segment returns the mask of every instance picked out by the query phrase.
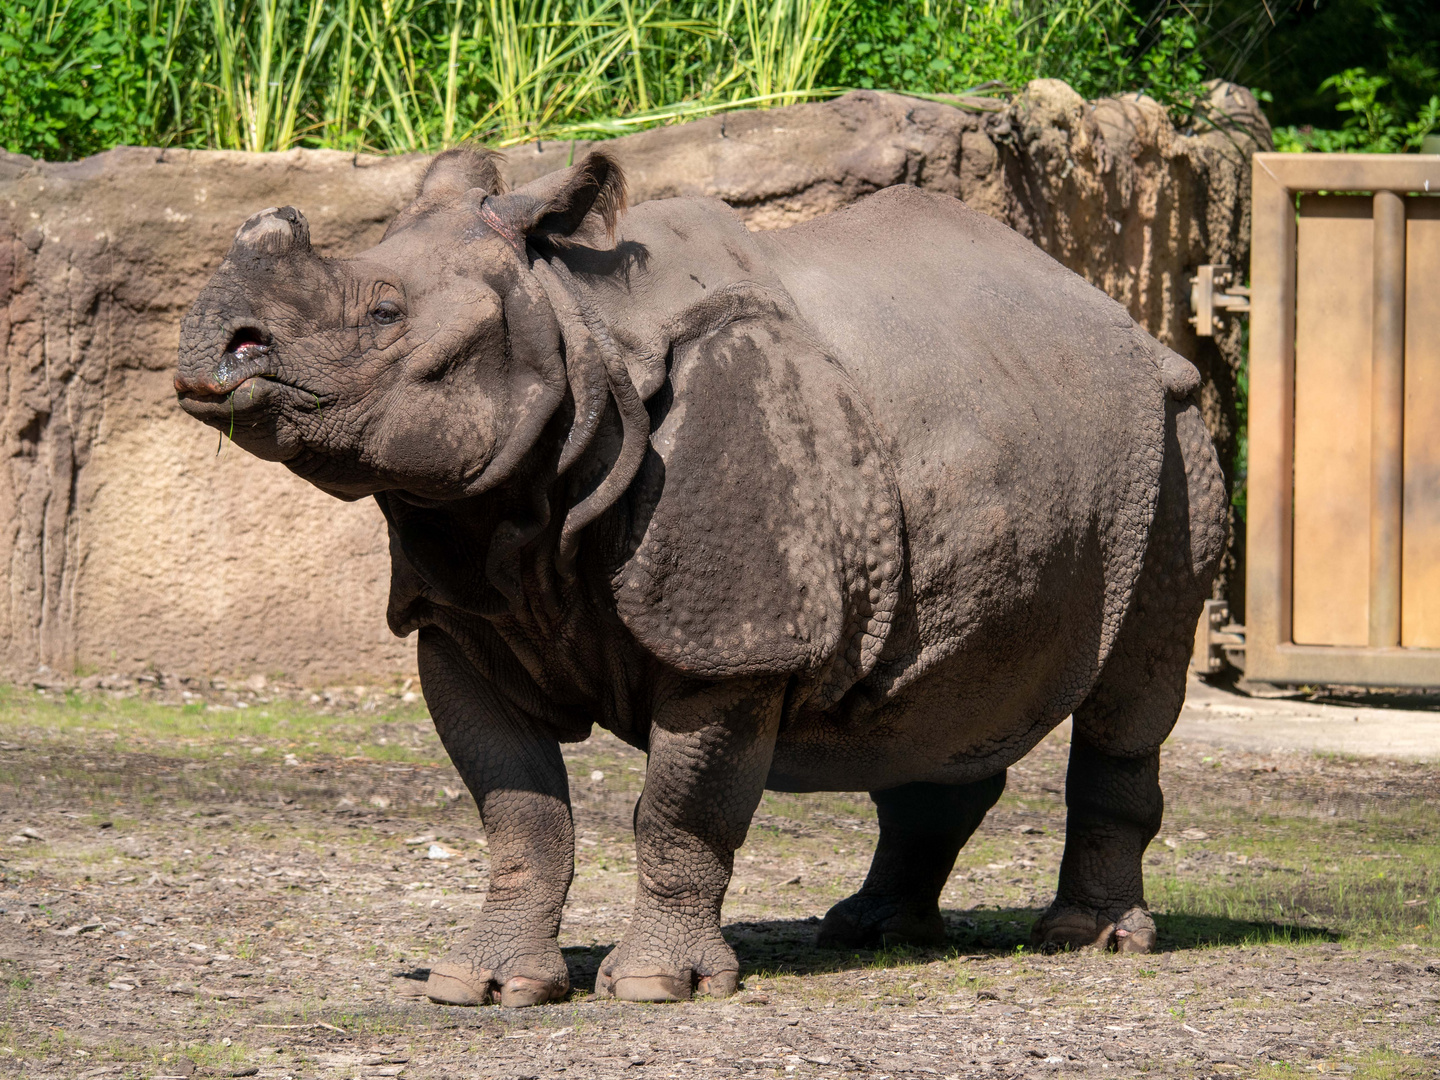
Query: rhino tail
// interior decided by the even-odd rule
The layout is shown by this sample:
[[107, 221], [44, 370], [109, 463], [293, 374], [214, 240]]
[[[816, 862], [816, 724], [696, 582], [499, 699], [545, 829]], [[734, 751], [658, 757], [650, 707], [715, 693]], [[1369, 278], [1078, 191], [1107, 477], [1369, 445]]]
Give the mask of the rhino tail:
[[1188, 397], [1200, 386], [1201, 380], [1200, 372], [1193, 363], [1171, 350], [1162, 346], [1158, 350], [1155, 359], [1159, 371], [1161, 383], [1170, 397], [1175, 400], [1182, 400]]

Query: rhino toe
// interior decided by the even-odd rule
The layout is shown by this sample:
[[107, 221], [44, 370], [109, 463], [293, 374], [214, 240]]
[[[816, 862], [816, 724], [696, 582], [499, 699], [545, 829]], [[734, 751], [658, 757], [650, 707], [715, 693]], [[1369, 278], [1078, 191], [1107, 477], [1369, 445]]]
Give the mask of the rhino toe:
[[476, 969], [462, 963], [441, 961], [432, 968], [424, 989], [425, 996], [435, 1004], [465, 1007], [471, 1007], [497, 1003], [503, 1007], [527, 1007], [565, 998], [569, 991], [568, 982], [518, 975], [500, 981], [489, 969]]
[[1155, 947], [1157, 934], [1155, 924], [1147, 909], [1137, 905], [1126, 910], [1105, 912], [1070, 906], [1053, 907], [1038, 919], [1031, 930], [1031, 946], [1046, 949], [1111, 949], [1123, 953], [1148, 953]]
[[425, 986], [425, 996], [435, 1004], [467, 1007], [488, 1004], [491, 994], [491, 980], [489, 972], [473, 973], [456, 965], [448, 965], [441, 963], [432, 968]]

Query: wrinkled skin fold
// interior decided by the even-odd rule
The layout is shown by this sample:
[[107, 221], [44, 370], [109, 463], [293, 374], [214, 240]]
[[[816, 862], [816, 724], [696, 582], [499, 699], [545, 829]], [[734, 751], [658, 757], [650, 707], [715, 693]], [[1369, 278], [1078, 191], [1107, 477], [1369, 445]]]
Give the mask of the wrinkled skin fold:
[[441, 154], [379, 245], [349, 260], [321, 259], [298, 210], [272, 207], [250, 218], [184, 324], [175, 389], [185, 411], [341, 499], [374, 498], [389, 527], [393, 573], [388, 619], [396, 634], [416, 634], [424, 695], [444, 745], [475, 798], [489, 839], [492, 884], [475, 926], [431, 969], [428, 996], [452, 1005], [545, 1003], [570, 991], [556, 937], [573, 868], [574, 837], [560, 743], [585, 739], [596, 723], [650, 754], [635, 820], [639, 874], [630, 929], [601, 967], [596, 990], [627, 1000], [664, 1001], [733, 993], [741, 972], [719, 921], [733, 862], [763, 790], [869, 790], [879, 807], [880, 839], [864, 886], [825, 916], [819, 940], [842, 948], [944, 941], [938, 897], [959, 851], [1004, 789], [1005, 771], [1065, 717], [1074, 716], [1066, 844], [1055, 901], [1032, 931], [1036, 945], [1146, 951], [1156, 944], [1140, 864], [1163, 815], [1157, 756], [1182, 703], [1190, 637], [1223, 547], [1225, 484], [1195, 404], [1196, 370], [1142, 332], [1121, 308], [1006, 228], [946, 197], [896, 187], [787, 232], [752, 236], [720, 202], [676, 198], [625, 209], [623, 176], [603, 152], [517, 191], [504, 192], [491, 155], [462, 149]]

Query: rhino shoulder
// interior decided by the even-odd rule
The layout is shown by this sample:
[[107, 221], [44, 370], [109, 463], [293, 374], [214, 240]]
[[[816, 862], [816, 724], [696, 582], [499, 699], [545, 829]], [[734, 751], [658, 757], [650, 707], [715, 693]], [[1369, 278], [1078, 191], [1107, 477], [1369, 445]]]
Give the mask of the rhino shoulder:
[[840, 367], [816, 344], [784, 296], [767, 301], [769, 290], [739, 290], [730, 299], [730, 317], [709, 320], [703, 333], [677, 346], [670, 379], [673, 400], [651, 439], [663, 467], [642, 502], [642, 537], [614, 580], [619, 615], [644, 648], [677, 670], [700, 677], [790, 672], [802, 678], [802, 694], [817, 704], [833, 702], [876, 665], [898, 606], [904, 559], [900, 502], [890, 458], [855, 387]]

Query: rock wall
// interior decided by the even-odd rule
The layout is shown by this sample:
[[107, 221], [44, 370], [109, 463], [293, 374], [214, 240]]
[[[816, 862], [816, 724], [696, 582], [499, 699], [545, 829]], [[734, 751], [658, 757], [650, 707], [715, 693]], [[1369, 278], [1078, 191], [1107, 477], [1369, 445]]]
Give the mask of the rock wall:
[[[170, 382], [181, 317], [224, 254], [237, 224], [260, 206], [292, 204], [306, 211], [318, 249], [340, 255], [370, 245], [410, 195], [427, 156], [380, 158], [326, 151], [256, 154], [121, 148], [80, 162], [52, 165], [9, 154], [0, 159], [0, 436], [0, 526], [11, 547], [0, 602], [0, 673], [21, 677], [38, 669], [278, 675], [313, 683], [413, 671], [413, 644], [392, 639], [383, 623], [389, 562], [383, 525], [374, 504], [334, 502], [276, 467], [224, 445], [176, 409]], [[682, 194], [722, 197], [755, 229], [780, 228], [832, 210], [892, 183], [910, 183], [953, 194], [1013, 226], [1125, 304], [1150, 330], [1203, 367], [1208, 416], [1228, 461], [1233, 453], [1238, 337], [1198, 344], [1186, 322], [1187, 274], [1200, 262], [1246, 263], [1249, 229], [1249, 153], [1268, 146], [1269, 129], [1247, 92], [1219, 84], [1191, 133], [1176, 131], [1156, 102], [1132, 98], [1085, 102], [1061, 82], [1036, 81], [1009, 106], [960, 108], [873, 92], [767, 112], [736, 113], [628, 136], [610, 143], [631, 177], [631, 202]], [[544, 143], [513, 150], [506, 164], [512, 183], [522, 183], [582, 156], [587, 144]]]

